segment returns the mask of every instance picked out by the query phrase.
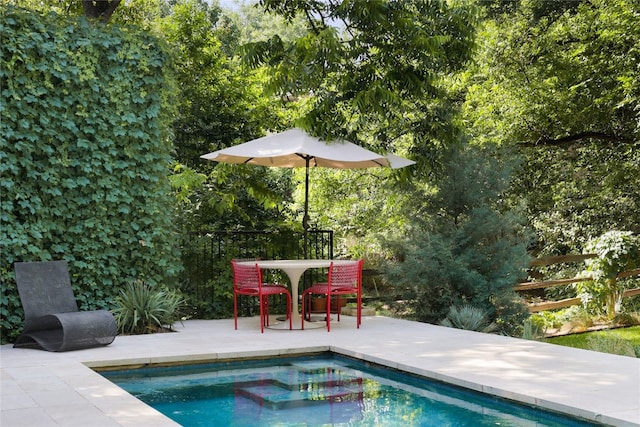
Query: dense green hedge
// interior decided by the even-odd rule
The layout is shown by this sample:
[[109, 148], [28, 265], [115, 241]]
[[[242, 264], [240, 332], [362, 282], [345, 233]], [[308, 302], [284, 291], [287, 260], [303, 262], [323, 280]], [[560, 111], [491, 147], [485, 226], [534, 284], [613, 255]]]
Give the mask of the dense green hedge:
[[179, 269], [176, 240], [171, 231], [171, 199], [167, 177], [171, 148], [168, 132], [170, 119], [169, 60], [159, 41], [151, 35], [135, 29], [89, 24], [85, 19], [72, 19], [53, 14], [41, 16], [25, 10], [6, 7], [0, 13], [0, 92], [0, 173], [0, 240], [2, 247], [0, 270], [2, 285], [0, 311], [2, 342], [15, 338], [22, 325], [22, 309], [15, 287], [12, 263], [18, 261], [56, 260], [63, 259], [69, 262], [75, 292], [81, 309], [110, 308], [119, 289], [130, 280], [141, 279], [150, 284], [171, 284]]

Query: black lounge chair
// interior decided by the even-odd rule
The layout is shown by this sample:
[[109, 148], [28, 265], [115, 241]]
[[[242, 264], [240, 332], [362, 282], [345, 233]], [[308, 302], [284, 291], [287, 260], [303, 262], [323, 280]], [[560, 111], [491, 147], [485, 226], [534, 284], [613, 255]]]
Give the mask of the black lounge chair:
[[49, 262], [17, 262], [14, 266], [17, 286], [25, 315], [25, 321], [22, 333], [13, 346], [19, 348], [34, 348], [60, 352], [108, 345], [113, 342], [118, 331], [113, 315], [108, 310], [100, 310], [80, 312], [72, 289], [66, 260]]

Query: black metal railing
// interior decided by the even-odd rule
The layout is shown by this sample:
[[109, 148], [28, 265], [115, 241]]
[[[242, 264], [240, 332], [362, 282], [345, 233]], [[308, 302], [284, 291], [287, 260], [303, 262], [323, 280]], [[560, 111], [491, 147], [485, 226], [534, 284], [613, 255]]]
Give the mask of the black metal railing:
[[[199, 318], [212, 318], [227, 317], [231, 313], [233, 296], [231, 260], [251, 258], [272, 259], [302, 259], [306, 258], [319, 259], [333, 259], [333, 230], [309, 230], [305, 232], [285, 231], [214, 231], [188, 234], [182, 243], [182, 261], [184, 269], [180, 284], [181, 290], [188, 298], [190, 315]], [[302, 286], [317, 280], [325, 272], [316, 270], [308, 270], [303, 277]], [[286, 277], [280, 271], [268, 271], [264, 281], [286, 283]], [[243, 313], [251, 314], [254, 302], [243, 301]]]

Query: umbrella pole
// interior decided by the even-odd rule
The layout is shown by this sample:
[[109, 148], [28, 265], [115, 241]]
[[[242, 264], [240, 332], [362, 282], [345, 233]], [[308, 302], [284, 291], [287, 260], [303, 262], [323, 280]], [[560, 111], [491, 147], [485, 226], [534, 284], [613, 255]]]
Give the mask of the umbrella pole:
[[[308, 213], [308, 202], [309, 180], [309, 169], [310, 157], [308, 156], [304, 159], [306, 160], [305, 179], [305, 194], [304, 213], [303, 218], [304, 240], [303, 244], [304, 258], [307, 259], [308, 257], [308, 230], [309, 226], [308, 221], [309, 220]], [[306, 287], [307, 278], [305, 274], [305, 285]]]
[[308, 208], [309, 186], [309, 169], [310, 157], [307, 156], [305, 159], [306, 161], [306, 165], [305, 188], [305, 201], [304, 206], [303, 225], [303, 229], [306, 231], [309, 227], [308, 221], [309, 221], [308, 212]]

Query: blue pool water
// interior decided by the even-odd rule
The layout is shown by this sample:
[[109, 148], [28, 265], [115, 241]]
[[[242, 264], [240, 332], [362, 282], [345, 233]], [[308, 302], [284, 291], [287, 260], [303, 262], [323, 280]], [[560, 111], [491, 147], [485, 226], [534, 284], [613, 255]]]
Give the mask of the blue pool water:
[[594, 424], [514, 403], [490, 396], [328, 353], [299, 357], [148, 368], [100, 372], [107, 378], [138, 398], [184, 426], [216, 426], [249, 427], [272, 426], [438, 426], [510, 426], [525, 427], [594, 426]]

